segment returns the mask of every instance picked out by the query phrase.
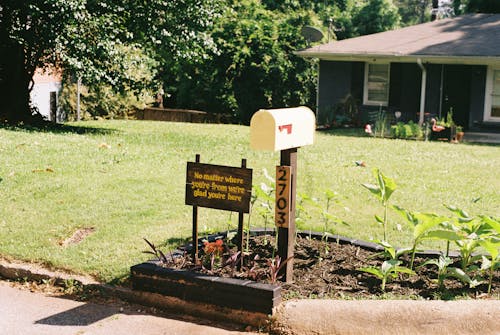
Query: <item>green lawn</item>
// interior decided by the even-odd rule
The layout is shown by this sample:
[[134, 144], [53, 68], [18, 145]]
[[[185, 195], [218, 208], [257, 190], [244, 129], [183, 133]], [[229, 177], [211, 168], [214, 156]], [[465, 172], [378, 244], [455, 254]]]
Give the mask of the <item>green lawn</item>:
[[[266, 168], [272, 176], [279, 161], [279, 153], [257, 152], [249, 149], [249, 127], [233, 125], [193, 124], [136, 121], [95, 121], [69, 124], [59, 131], [36, 131], [21, 129], [0, 128], [0, 254], [7, 257], [42, 262], [52, 266], [95, 275], [105, 282], [126, 277], [129, 267], [149, 257], [140, 252], [147, 249], [142, 237], [166, 247], [190, 236], [192, 210], [184, 204], [186, 161], [194, 161], [195, 154], [201, 154], [202, 163], [239, 166], [242, 158], [246, 158], [248, 167], [253, 169], [255, 186], [267, 181], [262, 172]], [[321, 198], [327, 188], [341, 195], [341, 204], [333, 206], [332, 212], [350, 224], [336, 227], [337, 233], [362, 239], [381, 238], [382, 228], [374, 222], [373, 215], [382, 213], [381, 204], [360, 184], [374, 181], [371, 169], [376, 167], [396, 181], [398, 187], [391, 199], [392, 203], [412, 210], [448, 214], [442, 203], [457, 205], [472, 213], [499, 216], [500, 192], [500, 146], [495, 146], [403, 141], [350, 136], [352, 131], [318, 132], [315, 145], [298, 149], [298, 192]], [[199, 214], [201, 231], [225, 231], [231, 218], [230, 228], [236, 228], [237, 216], [228, 212], [201, 208]], [[395, 231], [393, 223], [401, 221], [395, 213], [390, 213], [389, 241], [400, 246], [410, 241], [409, 230]], [[62, 242], [79, 228], [93, 227], [95, 232], [77, 245], [61, 246]], [[313, 229], [322, 230], [318, 212], [308, 222]], [[262, 220], [255, 211], [251, 217], [252, 226], [263, 226]], [[355, 161], [364, 161], [367, 167], [356, 166]]]

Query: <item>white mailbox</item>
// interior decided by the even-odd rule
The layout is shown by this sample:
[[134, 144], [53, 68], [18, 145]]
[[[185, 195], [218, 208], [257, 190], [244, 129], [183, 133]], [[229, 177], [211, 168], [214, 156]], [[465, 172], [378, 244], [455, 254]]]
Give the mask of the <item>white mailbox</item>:
[[261, 150], [278, 151], [313, 144], [316, 125], [315, 124], [315, 114], [307, 107], [302, 107], [264, 110], [264, 109], [258, 111], [252, 116], [250, 124], [250, 144], [252, 149]]

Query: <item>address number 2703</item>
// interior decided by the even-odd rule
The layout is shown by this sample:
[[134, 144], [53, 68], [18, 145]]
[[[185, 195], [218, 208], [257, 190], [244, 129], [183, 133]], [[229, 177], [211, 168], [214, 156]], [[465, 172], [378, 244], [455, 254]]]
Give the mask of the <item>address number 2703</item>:
[[275, 223], [277, 227], [288, 228], [290, 221], [290, 206], [291, 174], [291, 170], [290, 166], [276, 166], [276, 182], [275, 217]]

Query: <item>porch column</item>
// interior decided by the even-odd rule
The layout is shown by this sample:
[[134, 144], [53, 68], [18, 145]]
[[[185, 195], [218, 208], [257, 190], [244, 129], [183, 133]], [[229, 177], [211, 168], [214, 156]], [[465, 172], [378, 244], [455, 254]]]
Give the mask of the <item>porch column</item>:
[[421, 83], [421, 89], [420, 106], [419, 121], [419, 125], [422, 125], [424, 122], [425, 105], [426, 89], [426, 82], [427, 72], [425, 67], [422, 63], [421, 58], [417, 59], [417, 63], [421, 69], [422, 70]]

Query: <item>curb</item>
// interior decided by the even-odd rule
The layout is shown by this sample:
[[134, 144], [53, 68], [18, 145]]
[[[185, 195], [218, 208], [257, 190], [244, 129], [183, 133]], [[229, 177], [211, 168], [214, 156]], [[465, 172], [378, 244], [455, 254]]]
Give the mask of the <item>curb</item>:
[[75, 275], [60, 271], [52, 271], [34, 264], [12, 261], [0, 257], [0, 276], [6, 279], [15, 280], [23, 279], [29, 281], [39, 281], [50, 280], [57, 286], [63, 286], [70, 281], [74, 284], [87, 288], [96, 289], [108, 296], [120, 299], [120, 300], [145, 306], [163, 309], [180, 315], [184, 314], [216, 321], [228, 322], [247, 326], [262, 327], [269, 323], [269, 316], [263, 313], [243, 311], [229, 308], [221, 307], [206, 303], [190, 302], [173, 297], [165, 296], [161, 294], [141, 291], [137, 291], [124, 287], [110, 285], [101, 283], [88, 276]]

